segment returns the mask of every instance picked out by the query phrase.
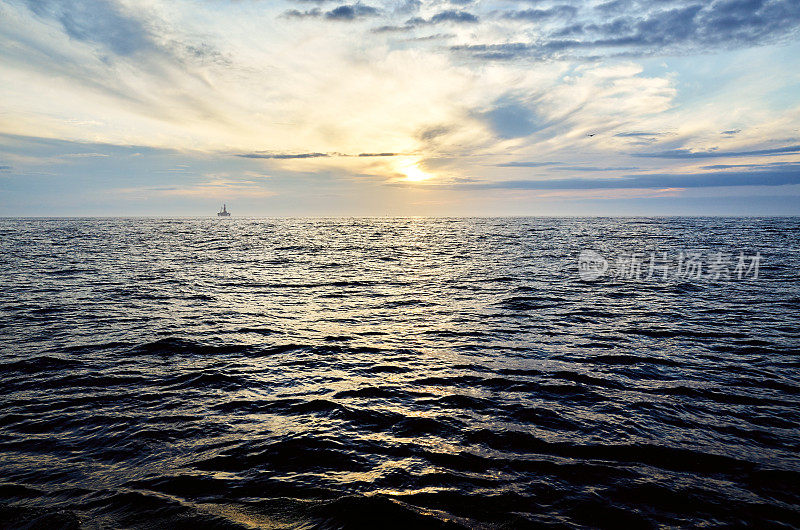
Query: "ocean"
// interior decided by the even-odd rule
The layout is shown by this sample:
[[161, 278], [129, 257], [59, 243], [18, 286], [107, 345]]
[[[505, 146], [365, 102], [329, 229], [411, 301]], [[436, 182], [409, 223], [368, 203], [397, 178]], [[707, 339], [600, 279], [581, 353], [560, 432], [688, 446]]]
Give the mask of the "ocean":
[[186, 218], [0, 219], [0, 527], [99, 528], [353, 528], [706, 527], [800, 528], [800, 218], [280, 218]]

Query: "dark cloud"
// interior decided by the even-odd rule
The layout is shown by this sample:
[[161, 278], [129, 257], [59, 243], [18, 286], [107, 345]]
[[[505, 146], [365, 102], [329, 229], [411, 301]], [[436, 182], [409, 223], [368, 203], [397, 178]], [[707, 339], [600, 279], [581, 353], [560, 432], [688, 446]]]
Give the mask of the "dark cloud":
[[575, 37], [583, 35], [585, 32], [584, 28], [582, 24], [573, 24], [554, 31], [552, 34], [553, 37]]
[[389, 157], [398, 156], [398, 153], [386, 152], [384, 153], [361, 153], [356, 156], [360, 157]]
[[428, 142], [433, 140], [441, 136], [448, 134], [452, 130], [447, 126], [442, 125], [436, 126], [428, 127], [422, 130], [417, 134], [417, 139]]
[[282, 16], [290, 18], [323, 18], [328, 20], [341, 21], [353, 21], [359, 19], [377, 16], [381, 13], [379, 9], [371, 6], [359, 4], [352, 4], [348, 5], [341, 5], [325, 12], [319, 8], [314, 8], [306, 11], [292, 10], [286, 11]]
[[513, 10], [499, 13], [499, 18], [530, 22], [547, 21], [552, 28], [548, 34], [537, 33], [537, 39], [530, 41], [473, 44], [452, 47], [454, 51], [485, 59], [546, 58], [591, 58], [599, 56], [639, 56], [666, 53], [685, 53], [722, 48], [736, 48], [775, 42], [796, 35], [800, 27], [800, 3], [796, 0], [721, 0], [705, 2], [694, 0], [662, 0], [655, 2], [615, 0], [593, 8], [588, 4], [579, 2], [542, 9]]
[[475, 15], [466, 11], [456, 10], [447, 10], [436, 14], [428, 19], [420, 17], [415, 17], [407, 20], [404, 25], [386, 25], [375, 28], [372, 32], [379, 33], [398, 32], [409, 31], [419, 27], [445, 23], [460, 24], [474, 24], [479, 22], [479, 18]]
[[503, 18], [514, 20], [535, 21], [545, 20], [555, 18], [569, 19], [575, 16], [579, 10], [575, 7], [570, 5], [560, 5], [545, 9], [531, 9], [507, 12], [503, 14]]
[[445, 22], [460, 23], [476, 23], [479, 21], [478, 17], [471, 13], [464, 11], [448, 10], [436, 14], [424, 23], [431, 24], [436, 24]]
[[693, 151], [686, 149], [675, 149], [661, 152], [643, 153], [634, 153], [633, 156], [655, 158], [678, 159], [691, 159], [714, 158], [754, 156], [761, 156], [790, 154], [800, 152], [800, 145], [793, 145], [776, 148], [744, 151], [720, 151], [716, 150], [706, 151]]
[[354, 20], [357, 18], [370, 17], [378, 15], [380, 11], [374, 7], [358, 4], [354, 4], [352, 5], [341, 5], [326, 13], [325, 15], [327, 19], [336, 20]]

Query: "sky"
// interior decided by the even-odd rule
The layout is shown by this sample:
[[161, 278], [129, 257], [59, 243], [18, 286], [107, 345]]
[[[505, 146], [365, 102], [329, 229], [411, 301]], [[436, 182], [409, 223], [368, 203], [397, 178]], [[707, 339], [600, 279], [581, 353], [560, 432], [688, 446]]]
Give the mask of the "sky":
[[800, 2], [794, 0], [366, 0], [354, 3], [327, 0], [3, 0], [0, 13], [0, 216], [61, 216], [214, 215], [224, 202], [235, 216], [364, 216], [409, 215], [462, 216], [549, 215], [800, 215]]

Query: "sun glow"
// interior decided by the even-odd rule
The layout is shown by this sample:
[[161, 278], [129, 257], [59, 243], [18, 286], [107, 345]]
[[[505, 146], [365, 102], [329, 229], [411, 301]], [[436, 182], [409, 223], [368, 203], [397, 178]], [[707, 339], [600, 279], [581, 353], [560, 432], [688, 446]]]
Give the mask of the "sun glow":
[[399, 172], [406, 176], [405, 180], [415, 182], [423, 181], [431, 178], [435, 175], [422, 171], [418, 166], [418, 160], [413, 160], [407, 163], [406, 163], [399, 167]]

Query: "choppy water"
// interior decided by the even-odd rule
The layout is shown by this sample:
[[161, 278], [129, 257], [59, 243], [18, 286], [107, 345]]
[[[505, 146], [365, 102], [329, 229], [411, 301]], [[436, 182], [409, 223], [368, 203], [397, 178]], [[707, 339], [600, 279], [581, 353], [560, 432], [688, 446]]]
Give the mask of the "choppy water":
[[[800, 527], [800, 315], [800, 219], [232, 219], [0, 219], [0, 525], [149, 527], [204, 526], [237, 527], [517, 527], [547, 525], [622, 527], [725, 525]], [[657, 281], [607, 277], [582, 282], [576, 256], [587, 247], [602, 252], [759, 251], [763, 257], [759, 277], [727, 282], [703, 279]]]

